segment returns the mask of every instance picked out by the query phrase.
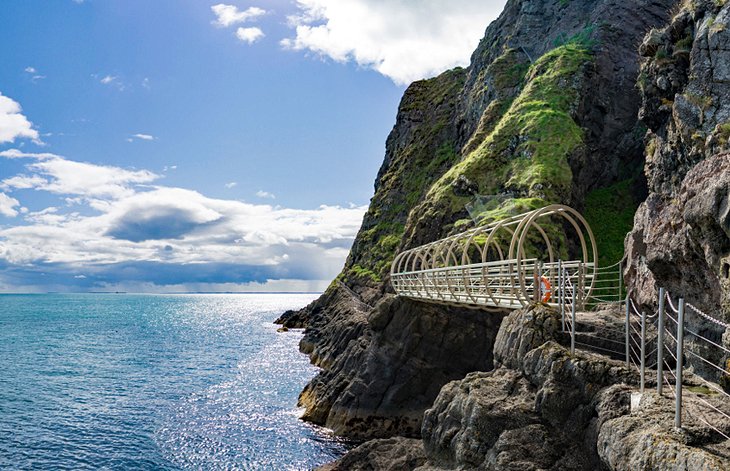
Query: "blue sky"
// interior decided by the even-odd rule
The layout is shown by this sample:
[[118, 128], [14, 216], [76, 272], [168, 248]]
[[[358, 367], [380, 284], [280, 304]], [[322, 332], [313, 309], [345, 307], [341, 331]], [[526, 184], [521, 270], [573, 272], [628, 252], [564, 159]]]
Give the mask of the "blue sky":
[[240, 2], [149, 0], [8, 0], [0, 6], [0, 193], [0, 292], [125, 290], [129, 291], [320, 290], [340, 270], [372, 193], [372, 184], [384, 152], [384, 141], [394, 122], [398, 102], [407, 83], [466, 63], [489, 21], [496, 17], [504, 1], [315, 0]]

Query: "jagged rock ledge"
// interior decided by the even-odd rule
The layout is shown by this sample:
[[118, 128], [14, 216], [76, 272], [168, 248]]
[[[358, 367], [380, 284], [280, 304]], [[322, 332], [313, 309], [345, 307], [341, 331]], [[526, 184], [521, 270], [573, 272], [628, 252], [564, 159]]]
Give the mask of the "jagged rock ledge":
[[524, 470], [628, 470], [718, 471], [730, 469], [730, 451], [727, 447], [710, 451], [706, 447], [713, 442], [711, 430], [691, 421], [681, 433], [673, 429], [673, 402], [669, 397], [647, 392], [633, 411], [631, 404], [639, 379], [635, 371], [627, 369], [622, 363], [582, 351], [571, 356], [565, 345], [557, 313], [543, 306], [532, 306], [511, 314], [503, 320], [494, 348], [495, 370], [488, 372], [474, 372], [443, 387], [433, 405], [424, 415], [421, 440], [401, 437], [368, 441], [339, 460], [319, 469], [332, 471], [347, 470], [407, 470], [432, 471], [453, 469]]

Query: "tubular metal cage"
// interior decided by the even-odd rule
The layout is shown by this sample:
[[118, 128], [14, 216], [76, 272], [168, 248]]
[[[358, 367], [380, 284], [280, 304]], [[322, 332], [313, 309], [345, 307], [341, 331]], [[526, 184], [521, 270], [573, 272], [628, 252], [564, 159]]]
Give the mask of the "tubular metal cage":
[[[391, 282], [396, 293], [403, 296], [443, 303], [483, 308], [519, 308], [533, 301], [542, 301], [556, 306], [559, 296], [558, 287], [567, 284], [557, 282], [560, 278], [575, 288], [574, 296], [581, 300], [588, 298], [595, 287], [597, 264], [597, 247], [590, 226], [580, 213], [565, 205], [551, 205], [528, 212], [513, 216], [415, 248], [401, 252], [395, 258], [391, 267]], [[564, 227], [576, 234], [577, 245], [569, 247]]]

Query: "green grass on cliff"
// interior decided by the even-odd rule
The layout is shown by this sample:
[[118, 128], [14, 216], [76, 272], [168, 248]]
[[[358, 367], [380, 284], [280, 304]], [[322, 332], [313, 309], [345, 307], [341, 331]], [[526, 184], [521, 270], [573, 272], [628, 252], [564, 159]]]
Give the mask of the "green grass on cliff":
[[632, 229], [634, 216], [639, 204], [632, 194], [631, 188], [634, 184], [634, 179], [630, 178], [605, 188], [595, 190], [586, 195], [584, 215], [595, 235], [599, 253], [599, 266], [606, 266], [616, 263], [624, 256], [624, 240], [627, 233]]
[[[478, 193], [483, 195], [509, 193], [514, 195], [514, 207], [508, 203], [484, 216], [483, 222], [500, 219], [512, 214], [517, 206], [526, 211], [551, 203], [569, 201], [572, 191], [573, 174], [568, 159], [584, 150], [584, 132], [573, 118], [584, 88], [584, 76], [594, 59], [589, 42], [577, 40], [559, 46], [545, 54], [529, 66], [521, 80], [522, 85], [515, 97], [511, 99], [488, 133], [473, 146], [466, 146], [468, 151], [461, 161], [454, 165], [432, 186], [423, 202], [410, 216], [416, 228], [428, 227], [436, 220], [445, 222], [442, 234], [468, 227], [465, 219], [459, 219], [459, 224], [448, 225], [448, 221], [465, 217], [465, 206], [473, 198], [455, 194], [453, 184], [461, 175], [476, 185]], [[560, 257], [567, 251], [561, 226], [546, 222], [545, 231], [550, 233]], [[544, 252], [544, 243], [537, 232], [529, 236], [531, 251], [537, 254]], [[504, 55], [499, 68], [503, 71], [511, 70]]]
[[453, 141], [453, 115], [460, 92], [464, 86], [465, 72], [463, 68], [455, 68], [434, 78], [413, 83], [404, 94], [399, 110], [399, 116], [407, 120], [406, 124], [398, 124], [400, 130], [407, 134], [399, 145], [390, 144], [392, 151], [389, 164], [379, 177], [378, 186], [353, 247], [345, 269], [339, 278], [344, 281], [380, 282], [388, 272], [403, 235], [407, 217], [412, 208], [420, 202], [435, 180], [460, 159]]
[[[500, 91], [476, 133], [480, 135], [465, 147], [465, 157], [461, 157], [452, 138], [444, 131], [454, 124], [446, 110], [456, 105], [464, 80], [464, 71], [457, 70], [427, 81], [418, 82], [410, 88], [398, 111], [418, 120], [412, 138], [395, 155], [389, 169], [383, 174], [366, 219], [370, 224], [364, 225], [357, 239], [343, 276], [347, 279], [382, 281], [404, 235], [405, 214], [417, 211], [409, 217], [446, 219], [458, 213], [463, 214], [470, 197], [455, 195], [451, 184], [461, 175], [477, 185], [479, 194], [494, 194], [507, 191], [517, 195], [514, 201], [485, 215], [484, 221], [501, 219], [515, 212], [522, 212], [554, 202], [567, 200], [571, 192], [572, 173], [567, 159], [583, 145], [583, 132], [572, 118], [579, 100], [585, 68], [593, 59], [590, 47], [580, 40], [561, 45], [528, 66], [515, 50], [507, 50], [489, 66], [489, 86], [514, 90], [509, 93]], [[537, 238], [533, 243], [538, 251], [541, 243]], [[546, 231], [553, 232], [560, 228], [546, 227]], [[454, 226], [444, 226], [443, 231], [451, 230]]]
[[565, 200], [569, 194], [572, 180], [572, 174], [568, 161], [569, 156], [583, 144], [583, 132], [571, 117], [572, 110], [577, 105], [581, 77], [584, 66], [593, 59], [589, 49], [581, 43], [568, 43], [545, 54], [528, 69], [524, 88], [499, 121], [495, 128], [478, 147], [452, 168], [431, 187], [428, 197], [436, 202], [447, 202], [453, 211], [468, 203], [468, 198], [454, 195], [450, 184], [461, 175], [478, 184], [480, 194], [494, 194], [506, 189], [524, 197], [539, 198], [549, 202]]

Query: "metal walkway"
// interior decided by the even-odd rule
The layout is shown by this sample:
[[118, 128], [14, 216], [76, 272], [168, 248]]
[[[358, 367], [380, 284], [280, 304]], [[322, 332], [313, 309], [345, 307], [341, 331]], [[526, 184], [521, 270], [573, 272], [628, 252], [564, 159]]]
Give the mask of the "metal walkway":
[[391, 267], [391, 284], [398, 295], [432, 302], [486, 309], [518, 309], [534, 301], [541, 301], [557, 307], [567, 297], [581, 307], [596, 291], [598, 298], [602, 289], [598, 278], [597, 249], [594, 236], [586, 220], [574, 209], [561, 205], [552, 205], [510, 217], [403, 252], [396, 256]]
[[[649, 314], [632, 300], [631, 293], [625, 293], [622, 277], [623, 260], [611, 266], [598, 267], [595, 239], [587, 222], [576, 210], [562, 205], [551, 205], [445, 238], [398, 254], [391, 266], [391, 284], [398, 295], [430, 302], [484, 309], [518, 309], [532, 302], [540, 301], [557, 308], [562, 318], [562, 329], [570, 338], [570, 352], [574, 355], [576, 348], [623, 360], [628, 368], [635, 367], [640, 376], [640, 393], [645, 392], [647, 380], [655, 381], [658, 394], [675, 401], [674, 426], [679, 429], [687, 419], [696, 427], [702, 422], [718, 441], [730, 439], [730, 347], [721, 332], [730, 330], [730, 324], [722, 320], [722, 308], [714, 315], [703, 312], [680, 297], [677, 302], [661, 287], [659, 292], [656, 312]], [[612, 322], [607, 322], [586, 311], [599, 304]], [[686, 321], [686, 313], [697, 317], [692, 323], [705, 326], [694, 330]], [[683, 401], [689, 401], [692, 407], [683, 407]], [[692, 342], [685, 342], [686, 335]]]

